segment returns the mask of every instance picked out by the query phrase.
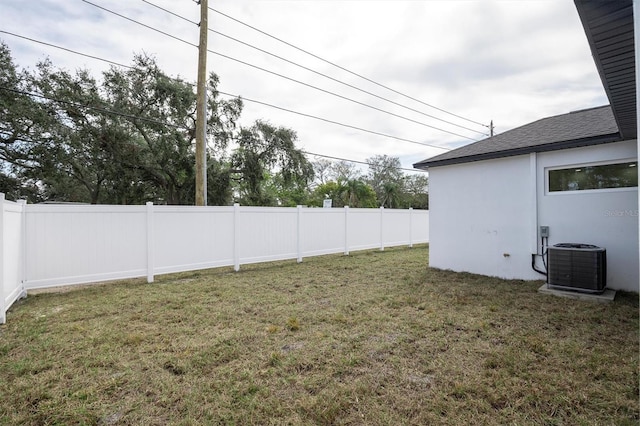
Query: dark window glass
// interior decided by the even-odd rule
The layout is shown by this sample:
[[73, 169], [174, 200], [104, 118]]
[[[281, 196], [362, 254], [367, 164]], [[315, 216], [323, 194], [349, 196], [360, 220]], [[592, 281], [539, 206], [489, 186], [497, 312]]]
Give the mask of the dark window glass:
[[638, 181], [637, 162], [622, 163], [592, 166], [585, 166], [549, 171], [549, 192], [564, 191], [570, 191], [600, 189], [615, 188], [634, 187], [638, 187]]

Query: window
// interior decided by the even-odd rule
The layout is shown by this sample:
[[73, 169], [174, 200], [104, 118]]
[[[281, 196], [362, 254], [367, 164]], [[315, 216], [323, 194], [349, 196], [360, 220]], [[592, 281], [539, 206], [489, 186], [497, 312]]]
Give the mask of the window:
[[549, 192], [590, 190], [599, 189], [638, 187], [638, 181], [637, 161], [629, 162], [589, 166], [580, 166], [563, 169], [549, 170], [548, 174]]

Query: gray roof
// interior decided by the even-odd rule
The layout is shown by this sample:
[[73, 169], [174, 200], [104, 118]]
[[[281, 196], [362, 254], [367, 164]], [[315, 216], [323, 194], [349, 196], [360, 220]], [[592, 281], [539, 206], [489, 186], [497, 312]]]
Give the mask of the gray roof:
[[586, 34], [596, 66], [598, 70], [621, 133], [624, 139], [635, 139], [637, 134], [635, 58], [633, 0], [604, 1], [600, 0], [575, 0], [575, 4]]
[[459, 148], [414, 164], [415, 168], [425, 169], [429, 167], [441, 166], [525, 154], [532, 152], [542, 152], [618, 141], [622, 140], [612, 110], [610, 106], [601, 106], [546, 118], [530, 123], [503, 133]]

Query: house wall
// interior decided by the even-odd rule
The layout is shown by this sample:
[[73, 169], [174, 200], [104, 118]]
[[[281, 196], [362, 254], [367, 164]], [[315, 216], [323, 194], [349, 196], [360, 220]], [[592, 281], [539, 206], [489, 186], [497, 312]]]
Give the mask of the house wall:
[[528, 155], [439, 167], [429, 168], [430, 210], [430, 266], [457, 271], [464, 271], [505, 278], [542, 279], [545, 278], [531, 269], [531, 246], [535, 201], [531, 194], [532, 172]]
[[[640, 107], [639, 103], [640, 97], [640, 76], [637, 71], [635, 74], [636, 79], [636, 83], [635, 87], [636, 91], [636, 128], [639, 121], [640, 123]], [[634, 19], [634, 36], [635, 52], [639, 51], [640, 45], [640, 19]], [[633, 5], [633, 15], [636, 17], [640, 16], [640, 2], [634, 0]], [[635, 56], [635, 60], [636, 70], [640, 68], [640, 56], [636, 53]], [[640, 277], [640, 248], [639, 246], [638, 257], [638, 272]], [[640, 215], [638, 218], [638, 239], [640, 242]], [[636, 153], [640, 152], [640, 138], [637, 142], [637, 149]], [[639, 198], [637, 207], [640, 212], [640, 196]]]
[[430, 168], [430, 266], [434, 267], [513, 279], [544, 280], [544, 276], [531, 269], [531, 254], [540, 251], [538, 225], [550, 226], [549, 245], [564, 242], [574, 242], [598, 245], [607, 249], [608, 267], [607, 279], [609, 288], [633, 291], [639, 291], [638, 276], [638, 188], [549, 194], [546, 189], [546, 172], [548, 168], [615, 160], [637, 159], [636, 140], [617, 143], [468, 163]]
[[606, 161], [631, 161], [637, 159], [637, 147], [636, 140], [537, 154], [537, 172], [538, 219], [539, 225], [546, 225], [550, 227], [549, 245], [566, 242], [593, 244], [607, 249], [607, 286], [611, 288], [639, 292], [638, 264], [638, 188], [606, 190], [554, 192], [549, 194], [546, 185], [546, 175], [549, 168], [581, 165]]

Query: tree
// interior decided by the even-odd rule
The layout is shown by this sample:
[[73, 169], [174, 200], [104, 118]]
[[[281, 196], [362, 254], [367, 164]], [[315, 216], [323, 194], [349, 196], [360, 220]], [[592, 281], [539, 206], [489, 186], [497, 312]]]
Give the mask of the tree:
[[412, 207], [418, 209], [429, 209], [428, 198], [428, 177], [424, 174], [414, 174], [406, 177], [405, 182], [405, 198], [403, 208], [407, 208]]
[[[194, 151], [195, 131], [195, 111], [196, 97], [192, 85], [180, 79], [170, 78], [159, 69], [154, 58], [144, 55], [134, 57], [134, 67], [124, 70], [113, 67], [104, 75], [106, 98], [115, 108], [128, 114], [128, 121], [136, 136], [134, 143], [138, 155], [137, 166], [144, 180], [152, 183], [154, 187], [160, 189], [156, 196], [165, 199], [168, 204], [193, 204], [195, 190], [195, 155]], [[215, 142], [210, 148], [212, 154], [219, 154], [225, 150], [231, 138], [242, 110], [241, 99], [226, 101], [220, 100], [217, 88], [220, 79], [212, 72], [208, 84], [207, 133]], [[222, 201], [229, 198], [229, 184], [220, 180], [230, 176], [220, 170], [221, 162], [209, 157], [209, 162], [215, 162], [211, 168], [214, 174], [210, 180], [213, 185], [207, 189], [214, 201]]]
[[341, 183], [334, 181], [329, 181], [325, 183], [318, 185], [311, 194], [310, 201], [310, 205], [318, 207], [322, 207], [325, 199], [332, 199], [332, 207], [342, 207], [345, 205], [344, 194], [346, 190], [346, 186]]
[[312, 164], [314, 171], [315, 182], [318, 186], [326, 183], [330, 180], [332, 164], [334, 164], [330, 160], [321, 158], [311, 163]]
[[376, 194], [379, 205], [389, 208], [396, 208], [400, 206], [401, 195], [404, 193], [404, 176], [401, 170], [401, 164], [399, 158], [385, 155], [378, 155], [369, 158], [366, 160], [369, 165], [369, 170], [367, 178], [367, 182], [372, 186]]
[[332, 163], [331, 169], [330, 176], [332, 180], [339, 181], [348, 181], [361, 178], [361, 174], [357, 167], [354, 163], [342, 160], [338, 161]]
[[310, 194], [308, 188], [308, 182], [304, 179], [299, 179], [296, 177], [288, 181], [285, 180], [280, 172], [274, 172], [272, 173], [267, 173], [267, 177], [264, 184], [264, 190], [268, 199], [272, 200], [272, 205], [277, 206], [290, 207], [294, 207], [298, 205], [308, 205]]
[[231, 156], [232, 171], [238, 184], [238, 191], [241, 203], [249, 205], [272, 205], [277, 204], [276, 198], [266, 190], [265, 185], [268, 181], [271, 170], [276, 170], [282, 185], [302, 185], [306, 188], [308, 184], [313, 178], [313, 166], [307, 159], [302, 151], [296, 148], [297, 135], [293, 130], [282, 127], [276, 127], [266, 122], [258, 120], [251, 128], [242, 128], [237, 141], [238, 147]]
[[[39, 103], [52, 119], [45, 131], [52, 136], [49, 143], [41, 143], [32, 147], [30, 153], [37, 163], [33, 170], [45, 189], [47, 199], [96, 203], [101, 202], [116, 202], [125, 197], [117, 189], [131, 192], [137, 182], [122, 162], [136, 162], [138, 155], [136, 150], [127, 149], [127, 143], [131, 138], [131, 132], [119, 116], [110, 115], [103, 112], [106, 108], [96, 80], [85, 70], [79, 70], [74, 74], [61, 70], [55, 70], [48, 60], [38, 64], [33, 84], [44, 97]], [[128, 185], [122, 183], [126, 178]]]
[[[140, 203], [151, 201], [179, 204], [193, 204], [195, 189], [194, 155], [195, 125], [195, 95], [192, 85], [180, 79], [170, 78], [161, 71], [152, 57], [137, 54], [130, 69], [112, 68], [104, 73], [100, 84], [87, 70], [79, 70], [74, 73], [54, 68], [49, 60], [39, 62], [34, 73], [18, 72], [11, 59], [8, 46], [0, 44], [0, 85], [13, 91], [2, 90], [0, 99], [0, 188], [5, 192], [19, 196], [27, 194], [32, 201], [50, 200], [101, 203]], [[228, 203], [231, 199], [229, 162], [225, 155], [226, 148], [236, 131], [236, 124], [242, 109], [242, 102], [239, 98], [226, 101], [220, 100], [217, 90], [218, 77], [212, 73], [208, 85], [208, 134], [215, 142], [209, 146], [208, 183], [209, 199], [215, 203]], [[32, 96], [27, 92], [40, 92], [42, 97]]]
[[345, 190], [344, 193], [346, 200], [345, 204], [351, 207], [356, 207], [367, 208], [376, 207], [376, 195], [372, 187], [359, 179], [351, 179], [344, 183]]
[[375, 193], [371, 187], [359, 178], [346, 181], [331, 181], [317, 186], [310, 197], [311, 204], [318, 207], [323, 205], [323, 200], [328, 198], [332, 199], [332, 207], [339, 207], [348, 206], [356, 208], [368, 208], [377, 206]]
[[[148, 201], [171, 204], [193, 204], [195, 197], [195, 95], [193, 85], [179, 78], [172, 78], [163, 73], [152, 56], [136, 55], [130, 68], [112, 67], [97, 80], [86, 70], [68, 71], [54, 68], [49, 60], [40, 62], [33, 73], [18, 71], [11, 58], [9, 48], [1, 43], [0, 48], [0, 129], [0, 190], [17, 199], [28, 195], [32, 201], [52, 200], [103, 203], [139, 204]], [[297, 137], [293, 130], [259, 121], [249, 128], [238, 128], [237, 123], [243, 108], [242, 99], [221, 100], [217, 91], [218, 77], [212, 72], [208, 84], [207, 130], [209, 143], [207, 157], [208, 180], [207, 187], [209, 204], [229, 204], [234, 199], [250, 205], [291, 205], [307, 203], [308, 187], [314, 174], [312, 165], [295, 145]], [[237, 141], [237, 147], [229, 154], [231, 140]]]
[[[233, 196], [233, 188], [231, 178], [231, 172], [229, 164], [223, 161], [208, 157], [207, 166], [207, 204], [215, 206], [228, 205], [232, 202]], [[195, 195], [195, 181], [194, 179], [191, 193]]]
[[51, 120], [45, 109], [28, 94], [32, 89], [32, 77], [25, 71], [19, 71], [15, 65], [8, 46], [0, 41], [0, 100], [0, 191], [13, 199], [25, 198], [32, 202], [36, 202], [42, 200], [42, 191], [33, 177], [34, 173], [29, 173], [37, 166], [30, 152], [41, 143], [47, 145], [50, 140], [50, 135], [45, 135], [42, 129], [47, 127], [47, 123]]
[[403, 194], [401, 186], [394, 182], [385, 182], [382, 187], [382, 196], [378, 199], [381, 205], [382, 206], [388, 208], [400, 208], [401, 203]]

